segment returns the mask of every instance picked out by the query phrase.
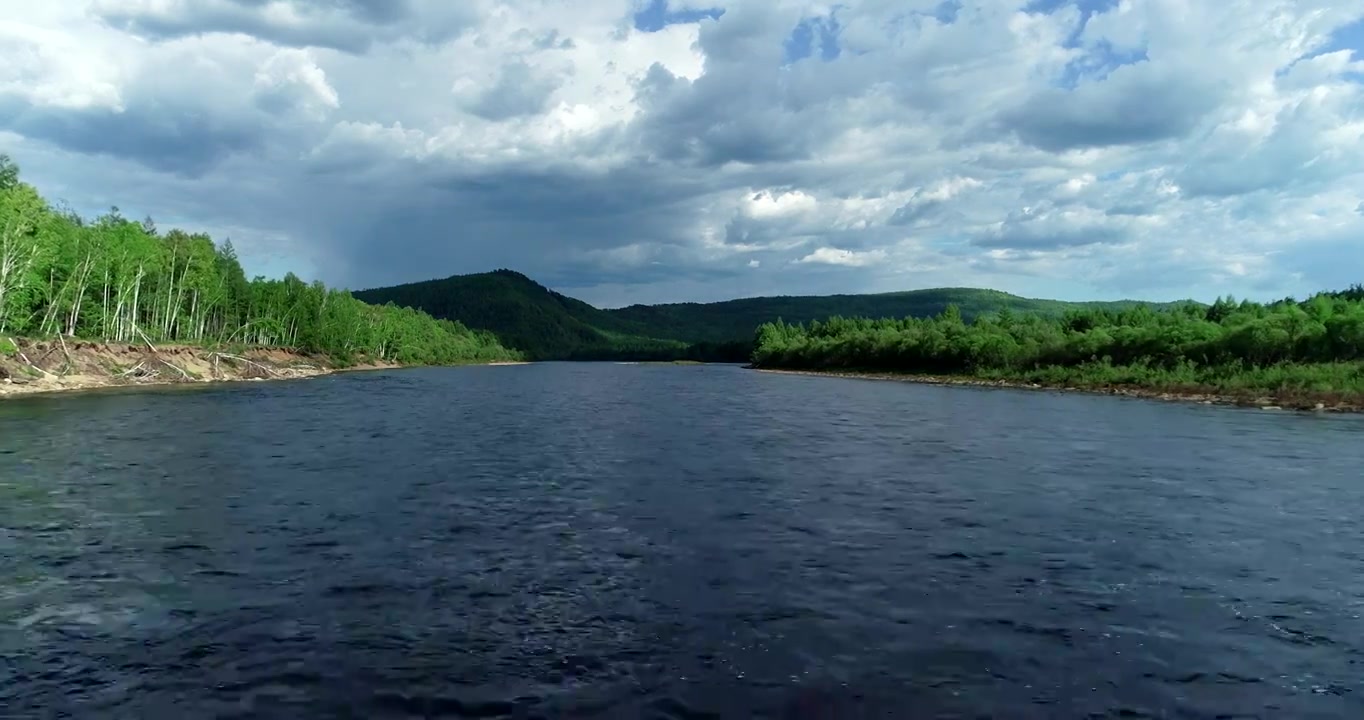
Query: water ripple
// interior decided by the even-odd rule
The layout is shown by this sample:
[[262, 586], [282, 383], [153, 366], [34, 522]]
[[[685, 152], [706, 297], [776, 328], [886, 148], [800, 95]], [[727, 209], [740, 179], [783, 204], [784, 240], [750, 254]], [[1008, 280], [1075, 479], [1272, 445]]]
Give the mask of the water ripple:
[[1364, 422], [1039, 393], [982, 392], [748, 373], [735, 368], [544, 364], [490, 372], [477, 368], [372, 373], [212, 391], [33, 398], [0, 406], [0, 706], [16, 717], [489, 718], [1225, 717], [1364, 718], [1364, 524], [1351, 509], [1364, 502]]

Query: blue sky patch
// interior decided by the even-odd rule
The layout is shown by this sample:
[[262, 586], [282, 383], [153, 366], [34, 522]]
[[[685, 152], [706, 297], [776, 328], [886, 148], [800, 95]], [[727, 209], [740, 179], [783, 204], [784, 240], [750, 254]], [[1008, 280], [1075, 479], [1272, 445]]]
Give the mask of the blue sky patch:
[[1088, 21], [1093, 15], [1105, 12], [1119, 5], [1119, 0], [1033, 0], [1024, 8], [1025, 12], [1040, 14], [1050, 14], [1065, 6], [1077, 6], [1081, 13], [1081, 20], [1064, 43], [1066, 47], [1078, 47], [1079, 39]]
[[1364, 17], [1355, 22], [1339, 28], [1334, 32], [1330, 41], [1323, 52], [1333, 52], [1346, 49], [1353, 51], [1352, 56], [1354, 60], [1364, 60]]
[[648, 6], [634, 15], [634, 25], [637, 30], [648, 32], [656, 32], [668, 26], [678, 24], [696, 23], [704, 19], [718, 19], [725, 11], [720, 8], [716, 8], [700, 10], [685, 10], [673, 11], [668, 8], [667, 0], [652, 0]]
[[1145, 50], [1117, 51], [1106, 41], [1101, 41], [1089, 48], [1085, 55], [1067, 64], [1058, 84], [1063, 88], [1072, 89], [1085, 80], [1094, 81], [1101, 81], [1119, 67], [1136, 64], [1150, 59]]
[[960, 0], [946, 0], [938, 5], [934, 10], [932, 14], [941, 24], [951, 24], [955, 22], [962, 7]]
[[[1364, 17], [1353, 23], [1337, 28], [1326, 43], [1315, 50], [1304, 55], [1292, 64], [1278, 69], [1276, 76], [1282, 76], [1288, 73], [1296, 62], [1326, 54], [1347, 50], [1351, 51], [1351, 59], [1355, 61], [1364, 60]], [[1346, 72], [1343, 77], [1349, 80], [1364, 84], [1364, 73]]]
[[792, 63], [817, 55], [821, 60], [830, 61], [840, 56], [841, 50], [838, 40], [838, 34], [841, 27], [833, 14], [828, 16], [802, 19], [785, 42], [785, 62]]
[[[1055, 83], [1062, 88], [1073, 89], [1083, 81], [1100, 81], [1122, 66], [1136, 64], [1150, 59], [1144, 49], [1117, 51], [1108, 41], [1101, 41], [1088, 47], [1085, 55], [1069, 63]], [[1064, 43], [1065, 47], [1072, 49], [1082, 48], [1081, 36], [1091, 17], [1108, 11], [1118, 6], [1120, 0], [1032, 0], [1024, 10], [1031, 13], [1050, 14], [1064, 7], [1072, 6], [1078, 8], [1081, 14], [1081, 19]]]
[[[1337, 29], [1323, 52], [1333, 52], [1341, 50], [1352, 50], [1352, 60], [1359, 61], [1364, 59], [1364, 17], [1359, 20]], [[1349, 72], [1344, 76], [1355, 82], [1364, 84], [1364, 73]]]

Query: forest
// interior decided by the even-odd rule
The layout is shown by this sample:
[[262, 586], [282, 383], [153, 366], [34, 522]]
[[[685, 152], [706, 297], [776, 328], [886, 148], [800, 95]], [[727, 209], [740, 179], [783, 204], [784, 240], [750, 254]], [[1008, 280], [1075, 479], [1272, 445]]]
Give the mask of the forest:
[[493, 333], [472, 330], [455, 321], [439, 320], [415, 309], [365, 304], [346, 291], [306, 282], [289, 273], [283, 279], [247, 278], [229, 239], [217, 244], [208, 235], [172, 230], [161, 232], [150, 219], [139, 221], [123, 218], [116, 207], [92, 221], [50, 205], [33, 187], [21, 181], [18, 167], [6, 156], [0, 154], [0, 338], [61, 336], [132, 343], [235, 344], [283, 347], [327, 355], [342, 365], [363, 359], [411, 364], [449, 364], [517, 359], [519, 354], [502, 346]]
[[1126, 385], [1157, 389], [1233, 393], [1253, 391], [1358, 396], [1364, 392], [1364, 287], [1357, 285], [1345, 291], [1320, 293], [1302, 301], [1287, 299], [1267, 304], [1223, 298], [1210, 305], [1189, 303], [1160, 308], [1139, 305], [1123, 309], [1081, 308], [1056, 316], [1001, 310], [966, 321], [954, 306], [931, 318], [877, 319], [833, 318], [806, 324], [766, 323], [757, 330], [753, 363], [760, 368], [873, 371], [964, 376], [1062, 386], [1106, 387]]
[[517, 272], [503, 268], [492, 272], [456, 276], [355, 292], [355, 296], [369, 303], [394, 303], [495, 333], [508, 346], [540, 360], [685, 360], [740, 363], [748, 361], [753, 349], [754, 328], [780, 318], [799, 323], [839, 316], [894, 317], [935, 315], [955, 304], [966, 319], [1003, 309], [1059, 316], [1067, 310], [1089, 308], [1120, 310], [1140, 304], [1130, 301], [1078, 303], [1025, 298], [993, 290], [970, 288], [941, 288], [879, 294], [757, 297], [710, 303], [678, 303], [602, 309], [554, 291]]

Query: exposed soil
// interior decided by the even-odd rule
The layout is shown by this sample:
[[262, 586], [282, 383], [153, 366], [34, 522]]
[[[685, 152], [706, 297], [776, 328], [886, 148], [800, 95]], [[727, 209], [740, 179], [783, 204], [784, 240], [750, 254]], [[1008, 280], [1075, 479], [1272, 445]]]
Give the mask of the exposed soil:
[[757, 368], [761, 372], [783, 374], [908, 382], [925, 384], [1007, 388], [1089, 393], [1179, 402], [1190, 402], [1208, 405], [1225, 405], [1273, 410], [1315, 411], [1322, 412], [1364, 412], [1364, 398], [1301, 391], [1282, 393], [1266, 392], [1239, 394], [1222, 393], [1212, 389], [1187, 389], [1175, 390], [1129, 386], [1093, 386], [1047, 385], [999, 380], [992, 380], [963, 377], [869, 372], [786, 370]]
[[[278, 348], [254, 348], [238, 352], [220, 351], [200, 347], [176, 345], [157, 346], [83, 341], [65, 339], [34, 341], [17, 339], [17, 352], [0, 352], [0, 397], [97, 388], [179, 383], [200, 383], [238, 381], [256, 381], [305, 378], [345, 370], [396, 367], [391, 364], [369, 364], [339, 368], [327, 358]], [[6, 348], [9, 339], [0, 340]]]

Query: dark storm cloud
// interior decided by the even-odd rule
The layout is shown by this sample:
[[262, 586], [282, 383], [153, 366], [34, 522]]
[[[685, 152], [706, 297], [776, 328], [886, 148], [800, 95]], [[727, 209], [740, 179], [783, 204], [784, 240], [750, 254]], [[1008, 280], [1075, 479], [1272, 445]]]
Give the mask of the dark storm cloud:
[[124, 112], [101, 108], [80, 109], [32, 107], [12, 98], [0, 100], [0, 126], [28, 137], [47, 141], [71, 151], [111, 156], [135, 161], [153, 169], [191, 176], [202, 174], [231, 154], [253, 150], [263, 143], [262, 129], [204, 111], [180, 107], [169, 107], [153, 103], [140, 104]]
[[[375, 41], [405, 36], [428, 42], [440, 42], [454, 36], [475, 19], [475, 11], [462, 5], [452, 5], [453, 11], [437, 21], [425, 21], [415, 11], [411, 0], [296, 0], [285, 3], [269, 0], [186, 0], [158, 9], [126, 5], [118, 0], [112, 0], [96, 7], [96, 15], [108, 25], [151, 39], [170, 39], [214, 33], [241, 33], [280, 45], [298, 47], [324, 47], [351, 53], [365, 53]], [[266, 11], [271, 5], [285, 4], [298, 13], [298, 22], [287, 22]]]
[[548, 268], [537, 276], [545, 283], [557, 288], [574, 289], [595, 287], [599, 285], [647, 285], [666, 282], [685, 281], [704, 283], [741, 277], [751, 273], [747, 267], [732, 263], [727, 265], [699, 263], [682, 246], [664, 245], [650, 250], [643, 261], [624, 265], [606, 258], [589, 257], [580, 259], [572, 259]]
[[[480, 271], [496, 267], [513, 267], [535, 277], [552, 275], [565, 267], [582, 274], [592, 267], [604, 273], [648, 272], [649, 264], [614, 258], [609, 252], [636, 242], [647, 242], [654, 259], [676, 259], [679, 251], [668, 247], [686, 245], [702, 185], [679, 174], [667, 179], [637, 167], [604, 174], [525, 168], [509, 168], [454, 172], [414, 163], [389, 164], [356, 183], [351, 172], [317, 176], [306, 201], [292, 214], [308, 216], [308, 233], [328, 237], [322, 264], [328, 276], [353, 286], [371, 286], [424, 279], [433, 275]], [[666, 266], [676, 273], [682, 268], [671, 261]]]
[[1037, 92], [1021, 105], [1001, 115], [1005, 127], [1013, 130], [1023, 141], [1041, 149], [1053, 152], [1084, 148], [1141, 144], [1182, 137], [1192, 131], [1205, 115], [1218, 106], [1221, 94], [1218, 87], [1196, 81], [1193, 77], [1157, 73], [1143, 64], [1121, 67], [1102, 81], [1073, 89], [1047, 88]]

